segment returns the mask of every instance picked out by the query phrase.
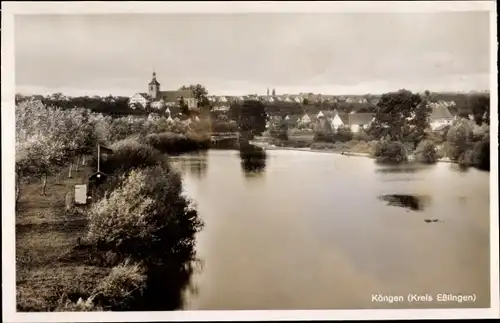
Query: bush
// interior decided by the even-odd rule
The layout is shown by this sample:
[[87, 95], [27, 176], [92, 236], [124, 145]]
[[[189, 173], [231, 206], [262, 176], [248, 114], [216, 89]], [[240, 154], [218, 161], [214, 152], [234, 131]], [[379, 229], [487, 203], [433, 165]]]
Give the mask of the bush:
[[490, 142], [489, 138], [486, 138], [481, 141], [475, 144], [472, 155], [472, 165], [477, 168], [481, 170], [490, 170]]
[[353, 139], [353, 134], [350, 128], [346, 127], [341, 127], [334, 133], [333, 138], [334, 142], [340, 141], [341, 142], [345, 142], [349, 141]]
[[374, 140], [374, 137], [371, 136], [367, 134], [364, 130], [360, 130], [359, 132], [353, 134], [353, 140], [355, 140], [369, 142]]
[[473, 133], [472, 128], [468, 120], [462, 120], [455, 123], [449, 130], [447, 134], [447, 144], [448, 150], [447, 154], [452, 160], [457, 161], [464, 163], [466, 159], [463, 155], [465, 152], [471, 148], [471, 144], [473, 137]]
[[162, 133], [150, 134], [145, 137], [144, 142], [149, 145], [161, 152], [173, 154], [208, 148], [208, 140], [200, 135], [193, 133], [192, 132], [189, 136], [180, 134], [176, 134], [172, 132], [166, 132]]
[[419, 143], [415, 152], [415, 156], [416, 160], [422, 163], [426, 163], [430, 164], [436, 162], [438, 158], [437, 153], [437, 149], [434, 143], [430, 140], [424, 140]]
[[[113, 143], [110, 147], [113, 151], [113, 154], [102, 154], [101, 158], [100, 167], [101, 171], [107, 174], [122, 174], [136, 168], [146, 167], [165, 163], [166, 159], [166, 156], [156, 149], [147, 144], [140, 143], [138, 139], [134, 138], [130, 138]], [[95, 155], [91, 162], [95, 166], [97, 162], [97, 157]]]
[[113, 310], [125, 310], [130, 307], [136, 296], [140, 296], [146, 288], [146, 282], [147, 278], [144, 268], [138, 264], [133, 264], [127, 259], [125, 262], [114, 267], [112, 269], [108, 276], [103, 279], [97, 286], [91, 298], [98, 307]]
[[212, 123], [212, 131], [216, 133], [222, 133], [237, 132], [238, 130], [238, 124], [234, 121], [216, 121]]
[[372, 152], [372, 156], [376, 159], [377, 162], [384, 163], [399, 163], [404, 162], [408, 160], [407, 153], [405, 145], [400, 142], [396, 141], [390, 141], [382, 140], [377, 143], [373, 148]]
[[182, 183], [179, 174], [160, 166], [156, 166], [144, 169], [131, 171], [128, 175], [123, 177], [123, 182], [111, 194], [95, 203], [88, 212], [89, 223], [88, 240], [106, 248], [140, 261], [144, 260], [150, 263], [167, 259], [170, 253], [192, 248], [194, 243], [194, 234], [201, 228], [202, 223], [198, 218], [196, 210], [192, 209], [189, 201], [182, 194]]
[[93, 297], [89, 297], [88, 299], [84, 300], [80, 297], [77, 302], [73, 302], [67, 298], [63, 298], [59, 301], [59, 305], [56, 307], [55, 312], [90, 312], [97, 311], [99, 312], [105, 310], [100, 307], [95, 305]]

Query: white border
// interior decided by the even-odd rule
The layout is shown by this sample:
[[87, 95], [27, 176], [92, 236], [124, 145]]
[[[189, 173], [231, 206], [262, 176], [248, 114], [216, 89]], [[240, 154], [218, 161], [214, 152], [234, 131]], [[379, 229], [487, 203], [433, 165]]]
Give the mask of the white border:
[[[225, 3], [217, 2], [25, 2], [2, 2], [2, 107], [1, 111], [2, 135], [2, 228], [3, 322], [81, 322], [100, 321], [104, 322], [119, 321], [177, 321], [278, 320], [331, 320], [378, 319], [483, 318], [499, 318], [499, 284], [498, 183], [498, 149], [498, 113], [497, 80], [496, 3], [492, 1], [426, 1], [406, 2], [384, 1], [359, 1], [355, 2], [341, 1], [335, 2], [236, 2]], [[199, 311], [102, 313], [15, 313], [15, 257], [14, 174], [15, 139], [14, 112], [15, 79], [14, 56], [14, 14], [127, 13], [217, 13], [280, 12], [425, 12], [448, 11], [475, 11], [477, 10], [490, 11], [491, 35], [491, 82], [490, 86], [491, 102], [491, 161], [492, 167], [490, 181], [491, 225], [491, 309], [418, 310], [331, 310], [308, 311], [301, 310], [291, 311]]]

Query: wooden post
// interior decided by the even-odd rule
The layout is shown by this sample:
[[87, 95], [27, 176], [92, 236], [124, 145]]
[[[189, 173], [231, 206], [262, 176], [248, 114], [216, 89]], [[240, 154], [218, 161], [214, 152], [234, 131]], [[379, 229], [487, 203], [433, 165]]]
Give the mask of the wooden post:
[[42, 190], [42, 195], [45, 195], [46, 193], [47, 177], [47, 173], [44, 173], [43, 179]]
[[73, 203], [71, 191], [69, 191], [66, 193], [65, 200], [65, 207], [66, 211], [68, 211], [72, 209], [73, 205]]
[[72, 169], [73, 163], [70, 163], [69, 169], [68, 178], [72, 178]]
[[82, 166], [85, 166], [86, 164], [86, 157], [84, 154], [82, 157]]
[[61, 175], [62, 174], [58, 173], [56, 175], [56, 184], [60, 184], [60, 179]]
[[77, 160], [75, 166], [75, 172], [79, 172], [80, 160], [80, 156], [77, 156]]
[[97, 172], [101, 171], [100, 170], [100, 146], [98, 143], [97, 148]]

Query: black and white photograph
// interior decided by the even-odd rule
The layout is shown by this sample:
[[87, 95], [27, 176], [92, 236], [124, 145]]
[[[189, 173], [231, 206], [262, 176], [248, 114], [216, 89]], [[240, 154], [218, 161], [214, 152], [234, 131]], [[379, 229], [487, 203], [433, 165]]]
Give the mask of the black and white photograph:
[[106, 321], [263, 319], [488, 318], [499, 317], [498, 238], [498, 154], [496, 2], [492, 1], [280, 2], [42, 2], [2, 2], [2, 247], [4, 320], [8, 322], [77, 322]]

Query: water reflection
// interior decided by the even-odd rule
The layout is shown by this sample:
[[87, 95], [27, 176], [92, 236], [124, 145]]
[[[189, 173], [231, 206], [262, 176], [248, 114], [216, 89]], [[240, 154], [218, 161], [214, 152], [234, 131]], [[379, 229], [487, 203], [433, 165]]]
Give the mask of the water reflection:
[[267, 159], [266, 151], [262, 148], [248, 144], [240, 144], [240, 148], [239, 153], [241, 161], [241, 166], [244, 173], [247, 177], [253, 177], [257, 175], [261, 175], [265, 171], [266, 163], [266, 157]]
[[386, 201], [388, 206], [396, 206], [406, 208], [415, 211], [422, 211], [429, 201], [429, 197], [425, 196], [420, 196], [400, 194], [391, 194], [379, 196], [379, 199]]
[[421, 171], [430, 169], [429, 168], [429, 166], [425, 166], [417, 164], [406, 164], [404, 165], [397, 165], [399, 166], [384, 167], [378, 168], [374, 171], [377, 173], [381, 173], [385, 174], [392, 173], [403, 173], [401, 174], [415, 173]]
[[191, 175], [197, 178], [201, 178], [205, 177], [207, 172], [208, 166], [208, 160], [206, 152], [199, 152], [201, 153], [187, 155], [182, 157], [184, 158], [175, 159], [175, 163], [178, 168], [184, 173]]

